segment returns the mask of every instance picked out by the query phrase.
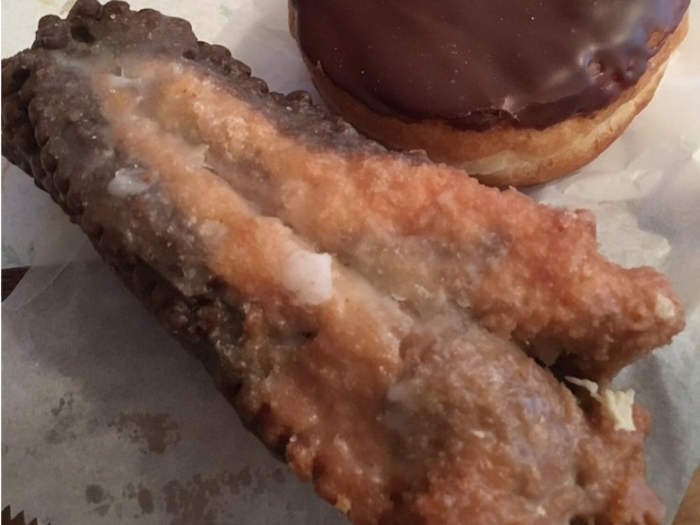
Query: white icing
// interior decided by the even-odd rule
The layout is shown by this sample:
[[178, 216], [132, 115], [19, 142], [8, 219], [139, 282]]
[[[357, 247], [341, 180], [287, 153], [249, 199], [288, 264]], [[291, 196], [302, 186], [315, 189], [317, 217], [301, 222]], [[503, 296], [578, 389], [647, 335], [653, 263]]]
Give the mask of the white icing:
[[616, 391], [611, 389], [607, 389], [603, 391], [599, 402], [613, 418], [615, 424], [614, 428], [616, 431], [621, 430], [632, 431], [636, 430], [633, 418], [633, 409], [635, 393], [632, 389], [620, 391]]
[[285, 288], [294, 294], [295, 300], [301, 305], [319, 305], [329, 300], [333, 294], [332, 271], [332, 257], [328, 254], [320, 254], [309, 251], [292, 242], [288, 242], [284, 251], [285, 255], [282, 267], [282, 283]]
[[117, 170], [113, 179], [108, 184], [107, 189], [109, 193], [116, 197], [123, 198], [140, 194], [147, 190], [153, 183], [144, 179], [145, 170], [138, 168], [122, 168]]
[[655, 316], [664, 321], [669, 322], [674, 320], [676, 316], [676, 312], [675, 307], [672, 301], [667, 297], [660, 294], [656, 297], [655, 310]]
[[565, 378], [568, 382], [581, 387], [585, 389], [594, 397], [598, 396], [599, 385], [593, 381], [585, 379], [582, 379], [570, 376], [566, 376]]
[[520, 109], [516, 106], [514, 97], [506, 96], [503, 101], [501, 105], [501, 109], [507, 112], [512, 115]]
[[582, 387], [589, 391], [592, 397], [598, 401], [604, 409], [604, 413], [614, 422], [614, 431], [618, 430], [635, 431], [636, 429], [633, 418], [633, 409], [635, 393], [632, 389], [621, 391], [606, 389], [599, 393], [599, 385], [592, 381], [568, 376], [564, 378], [569, 382]]
[[137, 89], [141, 87], [142, 79], [136, 79], [123, 76], [109, 75], [108, 80], [111, 88], [116, 89], [136, 88]]

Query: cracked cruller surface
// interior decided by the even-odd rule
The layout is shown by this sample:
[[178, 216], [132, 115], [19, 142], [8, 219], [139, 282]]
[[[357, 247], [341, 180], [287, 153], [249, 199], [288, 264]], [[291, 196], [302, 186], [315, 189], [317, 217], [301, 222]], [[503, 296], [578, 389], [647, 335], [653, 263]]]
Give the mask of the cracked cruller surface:
[[272, 94], [224, 49], [197, 42], [187, 23], [152, 11], [131, 12], [125, 3], [80, 0], [65, 22], [53, 16], [42, 20], [34, 48], [3, 62], [3, 153], [35, 178], [87, 233], [102, 255], [176, 336], [201, 357], [246, 423], [304, 479], [313, 479], [318, 492], [359, 524], [400, 523], [551, 524], [575, 521], [640, 525], [659, 522], [662, 507], [644, 479], [643, 439], [649, 428], [648, 414], [637, 405], [624, 428], [588, 397], [583, 402], [530, 356], [556, 363], [557, 371], [604, 382], [632, 359], [668, 341], [683, 325], [683, 314], [665, 279], [650, 269], [625, 270], [598, 256], [591, 214], [540, 207], [516, 192], [488, 189], [449, 168], [429, 163], [420, 155], [395, 155], [360, 137], [344, 122], [328, 117], [302, 94]]

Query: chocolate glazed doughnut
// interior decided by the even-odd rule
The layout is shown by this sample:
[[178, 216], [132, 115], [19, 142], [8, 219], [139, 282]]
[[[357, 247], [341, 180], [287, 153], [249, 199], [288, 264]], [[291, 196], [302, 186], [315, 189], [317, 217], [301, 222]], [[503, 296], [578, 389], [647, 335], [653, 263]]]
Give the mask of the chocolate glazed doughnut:
[[534, 184], [560, 177], [591, 161], [614, 141], [652, 98], [670, 55], [686, 34], [688, 0], [478, 0], [470, 1], [372, 0], [290, 0], [290, 29], [297, 40], [316, 87], [326, 101], [361, 131], [389, 147], [403, 150], [424, 149], [432, 160], [454, 164], [488, 184], [501, 186]]

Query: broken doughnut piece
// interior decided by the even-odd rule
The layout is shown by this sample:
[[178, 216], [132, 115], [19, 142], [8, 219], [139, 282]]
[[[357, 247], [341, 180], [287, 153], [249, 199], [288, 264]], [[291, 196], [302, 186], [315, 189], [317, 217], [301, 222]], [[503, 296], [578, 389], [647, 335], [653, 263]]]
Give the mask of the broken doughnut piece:
[[664, 278], [650, 269], [624, 270], [597, 255], [591, 215], [539, 206], [516, 192], [499, 193], [419, 155], [396, 155], [359, 136], [348, 124], [311, 105], [307, 94], [273, 94], [224, 48], [198, 42], [187, 23], [150, 10], [134, 12], [124, 3], [78, 0], [67, 19], [43, 18], [33, 48], [3, 62], [3, 154], [34, 177], [87, 234], [103, 257], [177, 338], [199, 356], [246, 423], [272, 449], [281, 454], [300, 478], [313, 481], [318, 493], [359, 524], [534, 523], [582, 521], [636, 525], [659, 523], [663, 508], [644, 479], [643, 441], [650, 428], [647, 412], [634, 404], [631, 423], [623, 430], [596, 405], [584, 409], [569, 389], [530, 356], [551, 360], [576, 377], [604, 381], [629, 362], [672, 337], [683, 325], [683, 311]]

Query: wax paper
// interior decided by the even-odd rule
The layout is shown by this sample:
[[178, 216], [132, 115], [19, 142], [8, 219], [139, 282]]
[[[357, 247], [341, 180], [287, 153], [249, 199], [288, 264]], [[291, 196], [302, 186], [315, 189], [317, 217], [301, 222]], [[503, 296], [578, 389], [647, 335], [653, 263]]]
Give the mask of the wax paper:
[[[201, 366], [172, 340], [100, 262], [80, 232], [62, 216], [51, 200], [15, 169], [3, 166], [3, 204], [10, 207], [3, 233], [3, 266], [31, 259], [34, 267], [3, 306], [2, 399], [2, 503], [56, 525], [111, 524], [223, 525], [233, 523], [303, 525], [349, 523], [342, 514], [316, 497], [311, 487], [298, 482], [283, 464], [272, 458], [254, 437], [242, 428], [233, 409], [219, 395]], [[650, 480], [667, 505], [669, 524], [700, 454], [700, 254], [700, 31], [694, 28], [673, 60], [654, 100], [610, 149], [586, 168], [563, 180], [527, 190], [538, 201], [574, 208], [586, 207], [597, 215], [601, 251], [624, 266], [650, 265], [668, 274], [687, 310], [687, 328], [672, 344], [624, 371], [616, 384], [637, 390], [637, 399], [653, 413], [654, 428], [647, 447]], [[168, 12], [190, 16], [201, 38], [228, 46], [276, 91], [312, 88], [286, 25], [286, 2], [277, 0], [230, 0], [196, 12], [188, 2], [159, 2]], [[35, 20], [21, 20], [28, 32], [32, 33]]]

